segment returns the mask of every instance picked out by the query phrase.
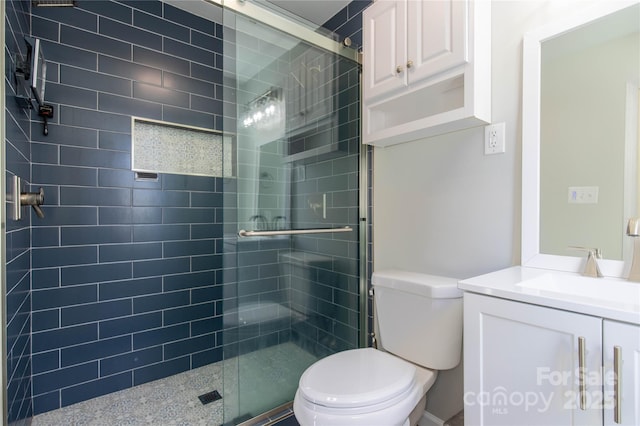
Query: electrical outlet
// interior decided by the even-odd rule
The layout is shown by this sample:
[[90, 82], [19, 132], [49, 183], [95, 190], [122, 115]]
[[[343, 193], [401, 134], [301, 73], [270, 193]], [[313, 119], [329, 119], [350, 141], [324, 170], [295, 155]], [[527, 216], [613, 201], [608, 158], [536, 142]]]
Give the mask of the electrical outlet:
[[484, 151], [485, 155], [497, 154], [505, 152], [505, 123], [503, 122], [501, 123], [493, 124], [485, 126], [485, 136]]

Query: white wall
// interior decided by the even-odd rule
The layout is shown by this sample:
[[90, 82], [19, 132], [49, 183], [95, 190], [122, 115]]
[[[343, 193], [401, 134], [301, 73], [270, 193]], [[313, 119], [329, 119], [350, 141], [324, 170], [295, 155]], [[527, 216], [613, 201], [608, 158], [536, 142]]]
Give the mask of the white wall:
[[[542, 26], [546, 22], [574, 13], [588, 6], [589, 1], [492, 1], [492, 122], [506, 122], [506, 153], [490, 156], [483, 155], [483, 127], [374, 150], [373, 178], [374, 270], [394, 268], [461, 278], [465, 278], [518, 264], [520, 256], [521, 150], [521, 122], [522, 40], [524, 33]], [[460, 368], [442, 372], [429, 395], [427, 411], [445, 420], [462, 409], [462, 374]]]

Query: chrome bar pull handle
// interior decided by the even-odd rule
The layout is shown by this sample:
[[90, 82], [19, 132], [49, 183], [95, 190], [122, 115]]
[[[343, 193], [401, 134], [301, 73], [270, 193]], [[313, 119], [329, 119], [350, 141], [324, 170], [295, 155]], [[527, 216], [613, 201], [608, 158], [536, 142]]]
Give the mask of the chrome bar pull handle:
[[578, 351], [579, 373], [579, 402], [581, 410], [586, 410], [586, 386], [585, 371], [586, 367], [585, 356], [585, 337], [578, 337]]
[[622, 348], [619, 346], [614, 346], [614, 416], [614, 422], [618, 424], [622, 423], [622, 353]]
[[312, 234], [329, 233], [333, 233], [350, 232], [354, 229], [348, 226], [333, 228], [302, 229], [290, 230], [257, 231], [252, 231], [242, 230], [238, 231], [238, 236], [243, 237], [266, 236], [296, 235]]

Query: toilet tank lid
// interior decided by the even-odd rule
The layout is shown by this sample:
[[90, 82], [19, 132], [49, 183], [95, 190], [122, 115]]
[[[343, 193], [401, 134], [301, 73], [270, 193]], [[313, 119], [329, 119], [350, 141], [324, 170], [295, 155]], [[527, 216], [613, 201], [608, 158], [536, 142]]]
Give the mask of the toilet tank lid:
[[372, 273], [372, 283], [374, 287], [382, 287], [396, 289], [396, 290], [432, 298], [462, 298], [463, 292], [457, 286], [458, 280], [453, 278], [406, 271], [396, 270], [383, 270]]

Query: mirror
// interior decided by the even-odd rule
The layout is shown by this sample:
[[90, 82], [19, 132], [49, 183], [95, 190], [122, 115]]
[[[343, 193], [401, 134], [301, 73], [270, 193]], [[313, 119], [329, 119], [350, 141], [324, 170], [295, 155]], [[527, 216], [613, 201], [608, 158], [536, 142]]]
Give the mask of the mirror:
[[627, 219], [640, 215], [638, 207], [638, 164], [640, 83], [640, 4], [636, 1], [602, 2], [579, 16], [575, 15], [526, 35], [524, 40], [523, 95], [523, 168], [522, 265], [577, 272], [581, 271], [586, 255], [570, 246], [599, 248], [604, 259], [598, 262], [606, 276], [624, 276], [625, 260], [631, 260], [633, 240], [625, 234]]

